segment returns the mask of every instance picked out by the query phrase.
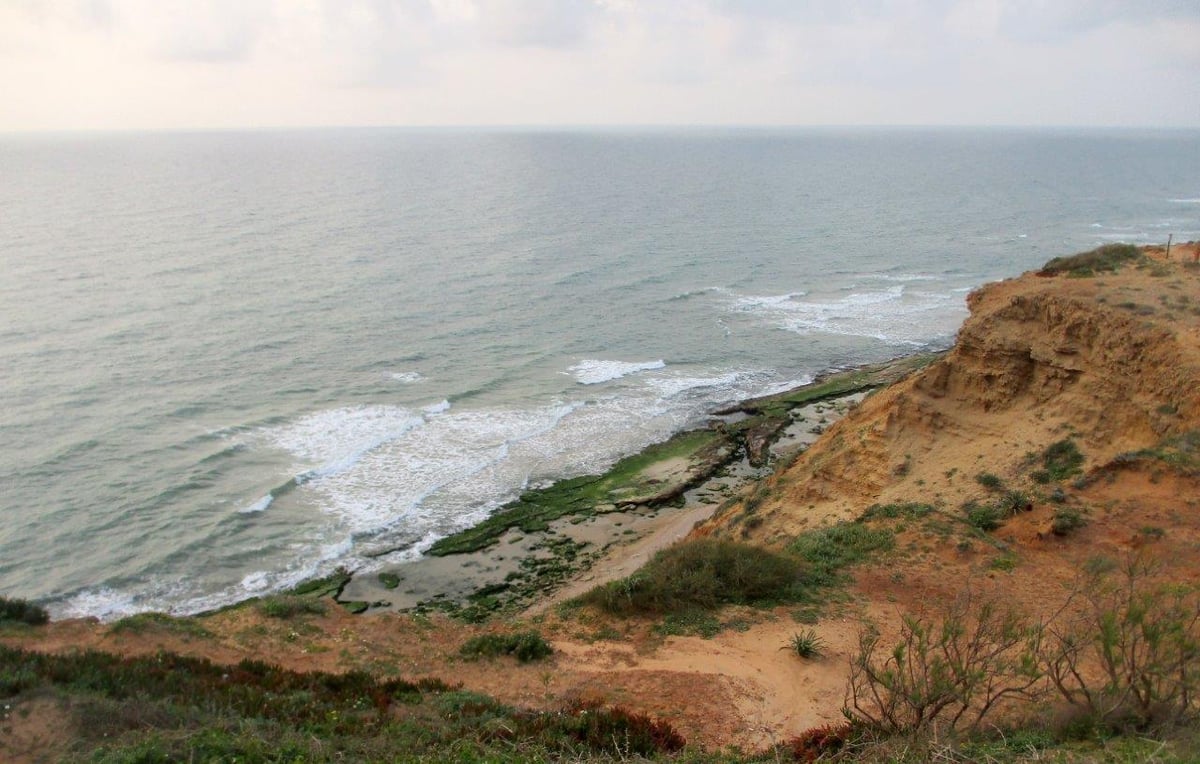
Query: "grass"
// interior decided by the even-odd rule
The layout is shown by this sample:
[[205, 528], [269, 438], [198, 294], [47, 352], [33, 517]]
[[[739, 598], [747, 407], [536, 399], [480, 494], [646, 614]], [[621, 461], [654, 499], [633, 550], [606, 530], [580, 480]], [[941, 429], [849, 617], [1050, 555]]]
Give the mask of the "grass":
[[1092, 250], [1068, 256], [1054, 258], [1045, 264], [1038, 275], [1049, 276], [1064, 274], [1076, 277], [1088, 277], [1100, 272], [1114, 272], [1124, 265], [1140, 263], [1145, 258], [1139, 248], [1130, 244], [1114, 243], [1104, 245]]
[[806, 573], [804, 566], [795, 556], [728, 540], [701, 538], [681, 542], [659, 551], [649, 562], [633, 575], [595, 588], [580, 597], [579, 602], [596, 606], [609, 613], [621, 615], [681, 615], [731, 604], [757, 605], [796, 600], [803, 592]]
[[257, 602], [256, 607], [261, 614], [268, 617], [280, 619], [289, 619], [303, 615], [323, 615], [326, 611], [326, 603], [311, 597], [284, 594], [265, 597]]
[[128, 659], [94, 651], [50, 655], [0, 646], [0, 693], [7, 707], [19, 709], [26, 698], [53, 702], [68, 719], [61, 729], [76, 757], [69, 760], [101, 763], [189, 761], [205, 762], [532, 761], [636, 761], [682, 750], [686, 742], [669, 724], [622, 708], [576, 703], [545, 712], [511, 707], [485, 695], [453, 689], [437, 679], [376, 678], [365, 673], [294, 672], [252, 659], [231, 666], [165, 653]]
[[829, 586], [842, 582], [844, 569], [864, 561], [873, 555], [892, 550], [895, 544], [895, 534], [891, 530], [883, 528], [876, 529], [860, 522], [845, 522], [803, 534], [789, 544], [789, 549], [807, 563], [805, 583], [814, 588]]
[[162, 612], [146, 612], [125, 617], [113, 622], [109, 629], [113, 633], [131, 633], [140, 634], [150, 632], [163, 632], [177, 634], [182, 636], [200, 638], [210, 636], [210, 632], [195, 618], [177, 617]]
[[1068, 438], [1052, 444], [1044, 450], [1041, 456], [1043, 467], [1032, 475], [1034, 481], [1043, 484], [1062, 481], [1082, 473], [1082, 466], [1084, 462], [1084, 455], [1079, 450], [1074, 441]]
[[468, 659], [493, 658], [505, 655], [515, 657], [521, 664], [544, 659], [553, 653], [552, 647], [537, 631], [529, 630], [507, 634], [483, 634], [470, 639], [460, 647], [460, 655]]

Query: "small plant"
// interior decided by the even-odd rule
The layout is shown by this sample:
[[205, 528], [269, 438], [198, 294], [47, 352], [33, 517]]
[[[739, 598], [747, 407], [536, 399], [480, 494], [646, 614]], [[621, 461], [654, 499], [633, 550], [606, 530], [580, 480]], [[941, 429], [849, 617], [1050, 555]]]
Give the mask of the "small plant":
[[826, 644], [812, 628], [802, 633], [795, 634], [782, 649], [793, 651], [798, 657], [805, 659], [812, 659], [822, 656]]
[[967, 523], [982, 531], [989, 532], [995, 530], [1003, 524], [1003, 516], [999, 509], [991, 505], [981, 504], [973, 500], [963, 506]]
[[1003, 482], [1000, 477], [992, 473], [982, 472], [976, 475], [976, 481], [981, 485], [989, 490], [998, 491], [1003, 489]]
[[1074, 441], [1068, 438], [1057, 442], [1049, 446], [1042, 454], [1043, 469], [1034, 474], [1034, 479], [1040, 483], [1058, 482], [1081, 473], [1084, 460], [1084, 456], [1079, 450]]
[[1086, 525], [1087, 520], [1078, 509], [1069, 507], [1060, 507], [1054, 514], [1052, 518], [1051, 529], [1054, 534], [1060, 536], [1066, 536]]
[[49, 615], [45, 608], [24, 599], [16, 598], [0, 597], [0, 624], [13, 623], [20, 623], [35, 626], [43, 625], [49, 622]]
[[508, 634], [484, 634], [472, 638], [461, 646], [459, 653], [467, 659], [492, 658], [504, 655], [511, 655], [523, 664], [542, 659], [552, 654], [553, 650], [549, 643], [536, 631], [530, 630]]
[[1007, 491], [998, 499], [995, 506], [1002, 516], [1014, 516], [1023, 511], [1028, 511], [1032, 509], [1032, 503], [1029, 497], [1021, 491]]

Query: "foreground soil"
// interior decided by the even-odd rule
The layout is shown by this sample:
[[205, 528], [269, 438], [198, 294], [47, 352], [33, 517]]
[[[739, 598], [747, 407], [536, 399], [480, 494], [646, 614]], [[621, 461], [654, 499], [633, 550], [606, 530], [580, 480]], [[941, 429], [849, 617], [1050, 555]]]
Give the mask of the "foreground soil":
[[[521, 706], [550, 709], [581, 697], [619, 704], [668, 720], [694, 745], [755, 750], [841, 716], [849, 658], [866, 623], [892, 633], [902, 613], [929, 611], [965, 592], [998, 598], [1029, 614], [1047, 614], [1062, 605], [1086, 559], [1140, 555], [1156, 560], [1172, 580], [1200, 584], [1200, 470], [1173, 446], [1200, 433], [1200, 271], [1195, 243], [1150, 253], [1150, 262], [1088, 277], [1026, 275], [979, 289], [969, 300], [972, 313], [948, 356], [859, 404], [799, 456], [690, 531], [779, 546], [814, 528], [861, 517], [870, 505], [928, 504], [931, 513], [891, 521], [898, 542], [893, 551], [854, 569], [854, 581], [814, 616], [791, 607], [723, 611], [717, 636], [665, 636], [658, 622], [615, 619], [584, 608], [563, 608], [550, 599], [507, 621], [472, 626], [443, 617], [384, 612], [355, 617], [329, 601], [323, 612], [274, 619], [252, 605], [181, 622], [167, 619], [121, 630], [89, 620], [0, 632], [2, 642], [51, 652], [93, 648], [127, 655], [171, 651], [230, 664], [251, 656], [298, 670], [361, 671], [406, 678], [437, 677]], [[52, 760], [68, 732], [53, 704], [6, 711], [0, 735], [5, 761]], [[537, 663], [463, 660], [458, 647], [477, 633], [536, 627], [556, 648], [553, 657]], [[1001, 491], [1020, 492], [1027, 504], [997, 530], [984, 534], [962, 520], [965, 501], [988, 502]], [[633, 561], [688, 530], [699, 514], [662, 524], [644, 542], [619, 548], [606, 564], [609, 577], [630, 573]], [[1039, 482], [1042, 457], [1053, 444], [1069, 440], [1084, 457], [1076, 475]], [[813, 628], [826, 646], [821, 657], [804, 661], [784, 648], [794, 633]], [[1064, 507], [1074, 510], [1084, 524], [1056, 534], [1053, 519]]]

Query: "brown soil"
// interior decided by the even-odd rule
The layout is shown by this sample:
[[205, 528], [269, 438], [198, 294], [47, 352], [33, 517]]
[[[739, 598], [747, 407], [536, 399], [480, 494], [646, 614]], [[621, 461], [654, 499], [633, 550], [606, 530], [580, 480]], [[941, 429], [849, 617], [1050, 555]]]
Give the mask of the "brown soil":
[[[951, 354], [913, 377], [864, 400], [771, 482], [771, 492], [756, 512], [764, 520], [751, 539], [772, 545], [825, 523], [857, 517], [871, 504], [906, 501], [933, 502], [940, 512], [905, 526], [892, 556], [860, 568], [848, 601], [831, 607], [814, 627], [827, 646], [824, 658], [805, 662], [783, 648], [792, 635], [809, 627], [795, 622], [788, 608], [722, 614], [725, 621], [742, 619], [745, 630], [727, 629], [713, 639], [655, 636], [650, 624], [609, 619], [582, 609], [561, 613], [543, 607], [526, 616], [557, 648], [547, 663], [463, 662], [456, 650], [471, 635], [512, 625], [468, 626], [442, 618], [424, 619], [391, 613], [356, 618], [331, 605], [327, 614], [284, 621], [263, 617], [251, 606], [196, 619], [210, 635], [192, 636], [157, 626], [133, 635], [93, 621], [72, 621], [1, 635], [2, 641], [53, 651], [93, 647], [129, 655], [171, 650], [227, 662], [262, 657], [294, 669], [365, 670], [411, 678], [434, 676], [528, 707], [555, 707], [573, 698], [600, 698], [669, 719], [690, 741], [708, 746], [755, 748], [840, 717], [849, 657], [864, 619], [891, 631], [901, 613], [933, 608], [969, 588], [1038, 615], [1061, 604], [1085, 558], [1140, 553], [1158, 560], [1180, 581], [1200, 579], [1200, 478], [1158, 461], [1112, 462], [1121, 453], [1151, 447], [1168, 437], [1200, 429], [1200, 270], [1191, 265], [1197, 246], [1173, 245], [1170, 263], [1087, 278], [1025, 276], [981, 288], [968, 299], [972, 311]], [[1061, 502], [1082, 512], [1089, 524], [1065, 538], [1051, 533], [1049, 520], [1059, 504], [1029, 478], [1034, 466], [1026, 456], [1070, 435], [1086, 457], [1087, 482], [1064, 482]], [[0, 730], [4, 760], [33, 761], [52, 752], [62, 719], [35, 697], [8, 711]], [[984, 540], [953, 520], [962, 501], [989, 495], [974, 477], [984, 471], [1033, 496], [1031, 507]], [[664, 538], [676, 537], [690, 528], [691, 518], [682, 525], [663, 520], [656, 537], [624, 547], [581, 586], [628, 572]], [[703, 524], [698, 533], [731, 534], [741, 508], [736, 505]]]

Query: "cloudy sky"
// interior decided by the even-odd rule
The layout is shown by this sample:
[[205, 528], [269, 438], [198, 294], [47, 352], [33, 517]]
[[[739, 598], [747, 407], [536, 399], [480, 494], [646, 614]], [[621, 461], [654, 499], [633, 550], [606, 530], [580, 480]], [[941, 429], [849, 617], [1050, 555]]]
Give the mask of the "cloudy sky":
[[361, 125], [591, 125], [700, 124], [1149, 125], [1200, 127], [1200, 0], [0, 0], [0, 130]]

